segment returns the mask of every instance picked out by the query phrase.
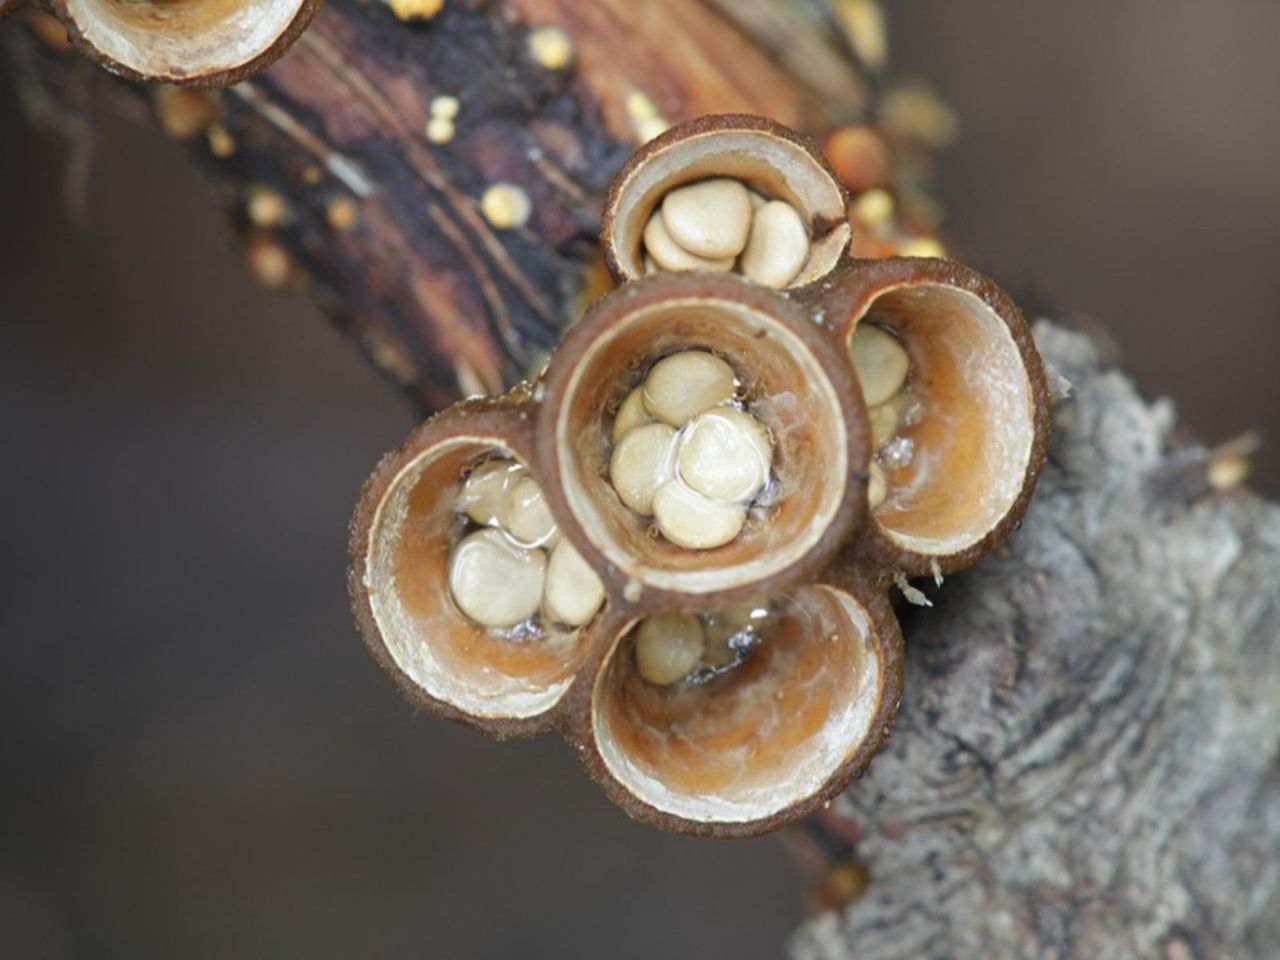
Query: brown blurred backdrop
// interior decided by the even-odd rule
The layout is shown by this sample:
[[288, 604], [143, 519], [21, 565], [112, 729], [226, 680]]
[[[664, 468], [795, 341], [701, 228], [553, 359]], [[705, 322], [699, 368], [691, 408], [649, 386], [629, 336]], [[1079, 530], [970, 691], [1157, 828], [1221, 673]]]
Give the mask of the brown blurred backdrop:
[[[773, 957], [803, 908], [798, 873], [777, 839], [719, 843], [670, 837], [627, 821], [587, 782], [555, 740], [500, 744], [409, 711], [359, 649], [342, 586], [345, 521], [360, 481], [410, 425], [410, 412], [306, 302], [253, 287], [207, 188], [175, 147], [153, 131], [98, 117], [86, 225], [73, 229], [62, 212], [64, 146], [25, 125], [6, 77], [0, 89], [0, 447], [4, 452], [3, 652], [0, 697], [0, 954], [27, 957]], [[1030, 301], [1107, 329], [1144, 389], [1174, 397], [1186, 421], [1211, 442], [1253, 426], [1280, 430], [1280, 272], [1272, 262], [1280, 251], [1280, 5], [1252, 0], [1028, 4], [1020, 0], [898, 1], [891, 13], [898, 73], [928, 77], [962, 116], [963, 136], [940, 160], [938, 192], [948, 212], [947, 232], [969, 259]], [[1280, 494], [1280, 438], [1260, 458], [1256, 486]]]

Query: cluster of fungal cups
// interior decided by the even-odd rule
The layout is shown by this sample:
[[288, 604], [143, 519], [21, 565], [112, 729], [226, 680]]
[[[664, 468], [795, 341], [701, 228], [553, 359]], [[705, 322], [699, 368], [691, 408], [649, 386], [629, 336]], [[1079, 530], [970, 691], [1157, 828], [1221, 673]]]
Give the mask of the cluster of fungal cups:
[[[356, 617], [370, 652], [413, 703], [502, 737], [558, 730], [611, 797], [633, 815], [683, 833], [751, 835], [791, 822], [829, 799], [865, 768], [886, 737], [902, 686], [902, 639], [889, 596], [902, 577], [946, 573], [970, 565], [1007, 536], [1027, 506], [1047, 441], [1048, 405], [1042, 367], [1021, 314], [993, 282], [944, 260], [847, 261], [846, 198], [810, 144], [759, 117], [713, 117], [675, 128], [645, 145], [620, 173], [606, 202], [602, 246], [619, 285], [567, 333], [539, 380], [499, 398], [463, 401], [419, 427], [367, 483], [353, 522], [350, 585]], [[679, 191], [727, 181], [786, 205], [800, 218], [806, 240], [803, 262], [791, 279], [761, 282], [745, 264], [753, 224], [731, 270], [646, 268], [655, 215], [674, 238], [667, 201]]]

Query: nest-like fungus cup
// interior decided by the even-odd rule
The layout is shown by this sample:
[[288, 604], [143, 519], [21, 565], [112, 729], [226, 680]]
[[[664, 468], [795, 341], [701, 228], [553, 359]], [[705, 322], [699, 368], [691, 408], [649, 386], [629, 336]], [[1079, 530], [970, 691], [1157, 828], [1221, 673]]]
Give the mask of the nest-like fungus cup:
[[876, 324], [894, 333], [906, 348], [911, 366], [908, 383], [919, 409], [915, 419], [898, 430], [899, 455], [885, 459], [887, 497], [872, 513], [875, 527], [902, 570], [912, 574], [953, 571], [974, 562], [1007, 534], [1025, 509], [1043, 461], [1048, 433], [1049, 403], [1042, 364], [1019, 310], [991, 281], [961, 266], [943, 260], [893, 259], [844, 268], [851, 282], [834, 284], [825, 299], [827, 318], [847, 346], [860, 324]]
[[450, 553], [462, 535], [456, 497], [467, 470], [495, 456], [526, 463], [520, 405], [472, 401], [451, 409], [420, 428], [399, 451], [386, 458], [368, 484], [353, 526], [353, 542], [361, 544], [363, 564], [352, 568], [351, 591], [361, 625], [373, 655], [411, 700], [501, 734], [523, 733], [546, 725], [540, 722], [567, 691], [587, 652], [588, 631], [548, 630], [537, 639], [521, 638], [486, 628], [464, 615], [450, 594], [448, 572]]
[[618, 280], [634, 280], [645, 273], [643, 235], [650, 218], [672, 190], [710, 178], [730, 178], [741, 182], [764, 198], [789, 203], [809, 228], [810, 246], [805, 262], [787, 286], [800, 287], [829, 273], [839, 262], [852, 237], [846, 217], [847, 195], [813, 143], [775, 122], [755, 116], [727, 115], [700, 118], [677, 126], [645, 144], [618, 173], [608, 196], [603, 214], [602, 243], [607, 263]]
[[[587, 556], [618, 570], [639, 588], [691, 599], [713, 593], [725, 598], [760, 591], [768, 579], [817, 569], [846, 539], [865, 500], [860, 474], [868, 456], [865, 417], [847, 364], [834, 354], [807, 316], [784, 298], [730, 275], [654, 275], [603, 301], [571, 331], [548, 365], [534, 443], [541, 466], [554, 478], [548, 492]], [[705, 350], [725, 360], [737, 374], [749, 411], [765, 425], [773, 440], [773, 477], [764, 506], [752, 512], [744, 529], [732, 542], [713, 550], [690, 551], [654, 534], [651, 523], [625, 507], [608, 481], [610, 415], [656, 360], [688, 348]]]
[[267, 66], [282, 54], [303, 31], [320, 7], [320, 0], [51, 0], [51, 9], [67, 27], [69, 36], [86, 54], [114, 72], [135, 80], [181, 84], [224, 85], [237, 82]]
[[[902, 689], [902, 638], [888, 596], [901, 575], [940, 574], [974, 563], [1017, 528], [1043, 464], [1049, 431], [1049, 399], [1042, 365], [1021, 312], [989, 279], [950, 261], [918, 258], [841, 261], [843, 194], [803, 141], [768, 121], [733, 117], [698, 120], [650, 143], [622, 171], [610, 195], [602, 243], [623, 286], [604, 296], [566, 336], [537, 382], [496, 401], [466, 401], [427, 423], [378, 468], [365, 490], [353, 523], [349, 580], [356, 617], [369, 649], [414, 703], [501, 736], [557, 728], [612, 798], [633, 816], [680, 832], [716, 835], [756, 834], [790, 823], [842, 790], [884, 743]], [[800, 282], [784, 292], [720, 263], [643, 275], [640, 232], [664, 193], [716, 177], [737, 178], [803, 209], [815, 236]], [[461, 610], [504, 627], [538, 604], [532, 590], [516, 605], [511, 578], [470, 597], [451, 594], [450, 558], [463, 534], [497, 550], [504, 528], [479, 532], [459, 512], [460, 488], [481, 489], [489, 474], [475, 470], [494, 457], [521, 464], [537, 485], [542, 520], [580, 590], [541, 606], [578, 629], [488, 629]], [[663, 519], [661, 493], [679, 482], [697, 489], [708, 509], [746, 521], [702, 542]], [[698, 195], [712, 206], [728, 197], [742, 214], [743, 188], [730, 184]], [[547, 550], [538, 538], [517, 549]], [[541, 565], [542, 552], [516, 556]]]
[[880, 745], [898, 697], [901, 676], [899, 631], [885, 604], [868, 604], [832, 584], [814, 583], [778, 600], [776, 617], [739, 667], [702, 682], [660, 686], [647, 682], [637, 671], [634, 652], [635, 627], [629, 625], [619, 636], [594, 686], [586, 736], [592, 766], [613, 797], [635, 816], [693, 832], [757, 833], [820, 803], [867, 762]]

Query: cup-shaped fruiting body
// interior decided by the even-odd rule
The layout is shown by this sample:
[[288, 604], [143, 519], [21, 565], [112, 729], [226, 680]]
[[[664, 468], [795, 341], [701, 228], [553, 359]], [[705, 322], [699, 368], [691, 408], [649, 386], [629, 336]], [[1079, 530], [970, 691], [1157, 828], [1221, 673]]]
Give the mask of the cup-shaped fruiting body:
[[[653, 591], [675, 602], [689, 603], [713, 593], [723, 600], [786, 586], [823, 565], [848, 537], [866, 502], [862, 474], [868, 459], [868, 428], [851, 367], [812, 320], [785, 297], [732, 275], [666, 274], [644, 278], [601, 301], [564, 339], [545, 371], [534, 443], [542, 475], [555, 478], [547, 492], [563, 526], [594, 565], [616, 569], [631, 587], [632, 599]], [[641, 389], [643, 410], [636, 410], [635, 390]]]
[[800, 287], [822, 277], [835, 267], [850, 242], [845, 190], [812, 143], [773, 121], [751, 116], [725, 115], [698, 119], [675, 127], [644, 145], [620, 171], [608, 196], [603, 216], [602, 243], [607, 261], [617, 280], [632, 280], [651, 272], [739, 272], [772, 289]]
[[530, 465], [527, 396], [496, 401], [466, 401], [427, 422], [381, 464], [367, 484], [353, 521], [349, 586], [357, 620], [372, 655], [414, 703], [452, 718], [466, 720], [496, 735], [515, 735], [547, 728], [552, 711], [569, 688], [590, 647], [590, 625], [606, 602], [602, 583], [556, 530]]
[[[680, 832], [718, 835], [756, 834], [792, 822], [842, 790], [883, 744], [902, 689], [902, 641], [888, 595], [902, 575], [942, 574], [973, 563], [1011, 533], [1028, 505], [1049, 441], [1049, 399], [1043, 368], [1022, 314], [991, 280], [949, 261], [919, 258], [837, 262], [845, 242], [808, 203], [829, 188], [803, 142], [763, 119], [708, 118], [653, 141], [621, 172], [612, 192], [603, 241], [623, 286], [605, 296], [569, 331], [537, 382], [499, 401], [467, 401], [429, 422], [380, 466], [364, 492], [353, 527], [350, 584], [358, 622], [369, 649], [415, 703], [502, 736], [557, 728], [612, 798], [634, 816]], [[773, 202], [801, 211], [812, 245], [792, 289], [743, 264], [780, 255], [751, 232]], [[639, 275], [655, 253], [667, 263], [698, 256], [704, 263]]]
[[901, 690], [901, 636], [884, 593], [820, 579], [791, 592], [721, 609], [668, 612], [624, 623], [612, 642], [591, 689], [584, 729], [570, 731], [581, 743], [588, 769], [632, 816], [684, 832], [724, 835], [756, 834], [791, 821], [831, 798], [866, 766], [884, 739]]
[[223, 85], [237, 82], [261, 70], [283, 54], [306, 27], [321, 5], [319, 0], [129, 0], [50, 0], [50, 9], [62, 20], [73, 42], [87, 55], [112, 71], [134, 80], [180, 84]]
[[1020, 311], [992, 281], [967, 268], [945, 260], [908, 258], [858, 262], [844, 268], [814, 299], [858, 371], [871, 424], [874, 453], [870, 467], [871, 523], [865, 526], [878, 555], [896, 570], [913, 575], [952, 571], [970, 565], [1007, 536], [1026, 509], [1045, 456], [1049, 430], [1049, 399], [1042, 362]]

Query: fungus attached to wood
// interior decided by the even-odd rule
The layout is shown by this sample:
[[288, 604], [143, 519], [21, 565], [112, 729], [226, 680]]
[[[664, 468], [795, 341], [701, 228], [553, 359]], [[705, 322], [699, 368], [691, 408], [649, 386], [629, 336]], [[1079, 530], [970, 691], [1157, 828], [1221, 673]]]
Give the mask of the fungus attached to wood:
[[[888, 597], [904, 575], [939, 574], [970, 564], [1010, 533], [1026, 506], [1045, 453], [1049, 392], [1022, 315], [989, 279], [937, 258], [842, 261], [849, 230], [841, 187], [803, 141], [766, 120], [711, 117], [670, 131], [646, 147], [618, 174], [606, 214], [603, 241], [623, 287], [606, 295], [569, 331], [537, 380], [498, 400], [465, 401], [420, 427], [368, 482], [353, 527], [350, 586], [366, 644], [414, 701], [502, 736], [558, 728], [611, 796], [633, 815], [685, 833], [755, 834], [792, 821], [833, 795], [867, 765], [884, 740], [901, 690], [901, 637]], [[784, 294], [745, 266], [760, 218], [779, 203], [801, 219], [808, 238], [804, 263]], [[659, 236], [704, 265], [644, 275], [644, 259], [664, 259]], [[766, 238], [764, 260], [786, 240]]]

